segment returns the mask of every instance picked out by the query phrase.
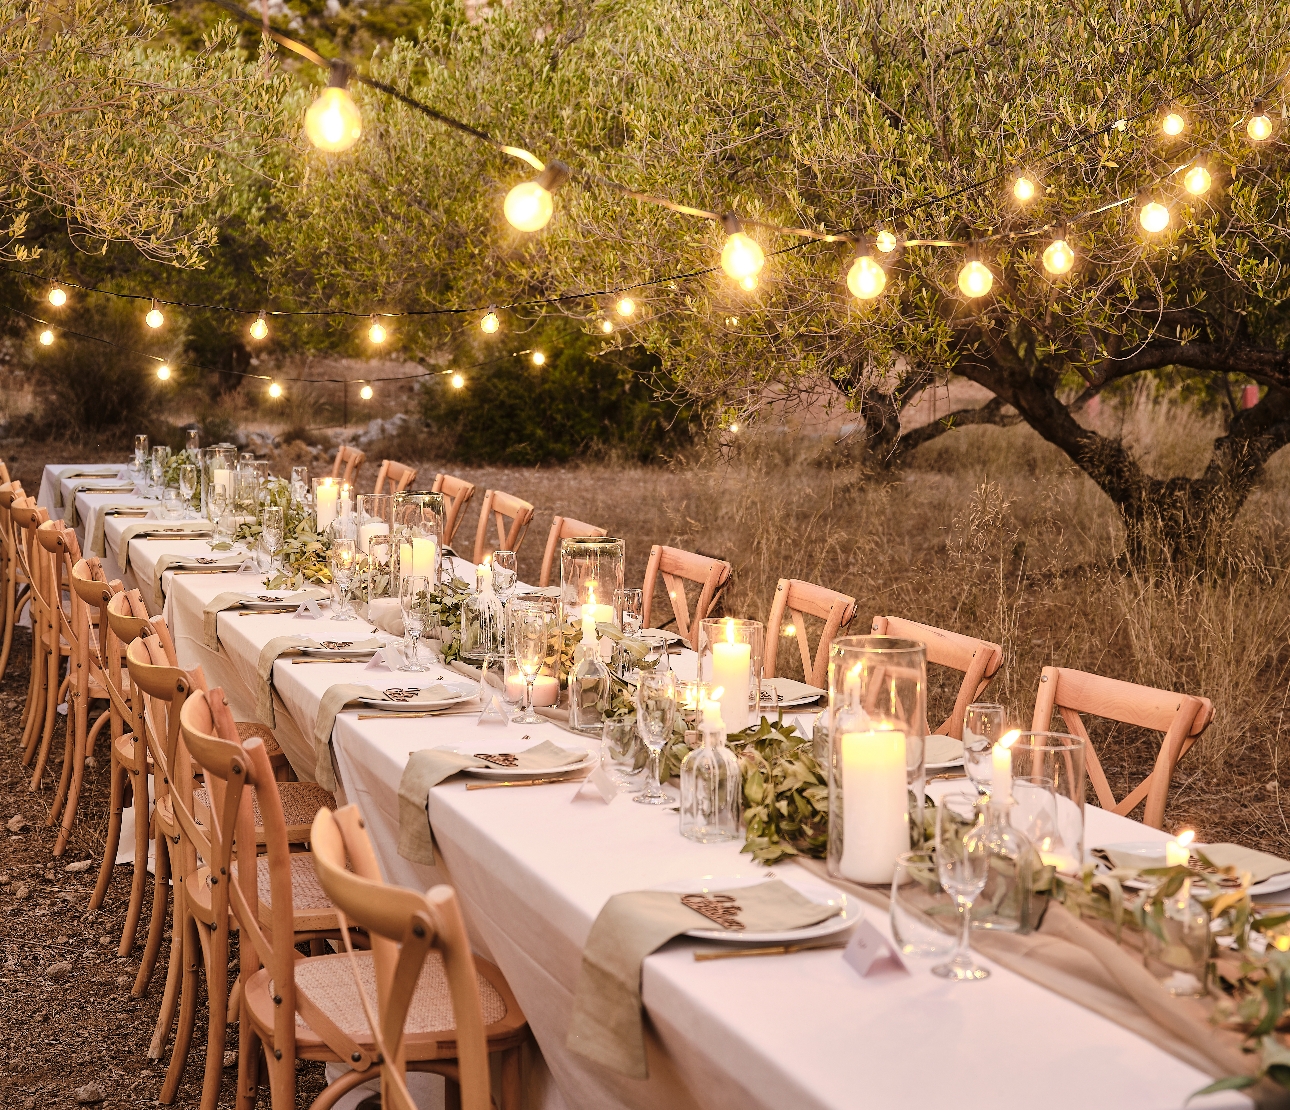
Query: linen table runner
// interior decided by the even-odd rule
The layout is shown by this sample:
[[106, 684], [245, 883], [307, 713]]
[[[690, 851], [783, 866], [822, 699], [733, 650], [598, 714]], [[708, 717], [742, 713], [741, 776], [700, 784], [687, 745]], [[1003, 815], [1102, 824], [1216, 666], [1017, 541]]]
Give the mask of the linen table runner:
[[[247, 602], [258, 600], [257, 595], [236, 591], [220, 593], [203, 607], [203, 636], [204, 644], [210, 651], [219, 651], [218, 628], [218, 614], [226, 610], [237, 608]], [[310, 600], [318, 601], [330, 597], [330, 591], [320, 588], [307, 588], [288, 595], [282, 599], [281, 603], [284, 609], [294, 608]]]
[[[497, 766], [472, 754], [443, 749], [424, 749], [410, 754], [399, 783], [399, 855], [413, 862], [431, 865], [435, 863], [432, 834], [428, 817], [428, 798], [430, 789], [452, 775], [468, 768]], [[542, 742], [516, 754], [515, 769], [521, 771], [551, 771], [583, 762], [587, 756], [586, 750], [563, 748], [549, 741]], [[485, 746], [487, 741], [480, 740], [478, 745]]]
[[163, 538], [184, 539], [187, 532], [211, 532], [211, 524], [205, 520], [182, 521], [167, 521], [152, 519], [139, 521], [129, 524], [122, 530], [119, 541], [118, 564], [123, 574], [129, 570], [130, 564], [129, 544], [132, 539]]
[[71, 469], [61, 471], [52, 484], [52, 508], [63, 508], [62, 481], [68, 478], [84, 476], [93, 476], [102, 479], [110, 478], [115, 480], [122, 469], [116, 465], [102, 464], [97, 466], [75, 467]]
[[[567, 1045], [570, 1050], [631, 1078], [646, 1079], [648, 1075], [641, 1008], [641, 966], [645, 958], [670, 940], [694, 928], [726, 928], [732, 933], [788, 930], [813, 925], [838, 913], [838, 907], [813, 902], [780, 880], [772, 879], [727, 892], [711, 891], [694, 893], [645, 891], [613, 895], [595, 918], [583, 952]], [[702, 905], [713, 917], [685, 904], [683, 899]]]

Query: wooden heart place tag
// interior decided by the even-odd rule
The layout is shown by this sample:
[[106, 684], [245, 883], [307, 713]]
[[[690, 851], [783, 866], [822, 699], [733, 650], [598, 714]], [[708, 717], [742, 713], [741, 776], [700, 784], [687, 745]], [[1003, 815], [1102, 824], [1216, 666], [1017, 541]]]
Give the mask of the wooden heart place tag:
[[725, 894], [708, 895], [704, 894], [688, 894], [681, 898], [682, 904], [706, 917], [724, 929], [742, 931], [746, 927], [737, 919], [741, 909], [733, 896]]
[[518, 755], [514, 753], [488, 754], [479, 753], [474, 753], [473, 757], [502, 768], [514, 768], [518, 767]]

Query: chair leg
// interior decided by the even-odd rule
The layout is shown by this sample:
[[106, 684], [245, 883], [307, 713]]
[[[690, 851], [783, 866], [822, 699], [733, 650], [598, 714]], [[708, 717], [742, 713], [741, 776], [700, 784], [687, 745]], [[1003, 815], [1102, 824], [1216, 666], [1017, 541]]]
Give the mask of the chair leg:
[[45, 668], [47, 653], [40, 641], [38, 629], [33, 626], [31, 675], [27, 700], [28, 713], [22, 743], [23, 748], [22, 765], [27, 766], [34, 756], [40, 733], [44, 720], [44, 713], [47, 702], [45, 687], [46, 683]]
[[261, 1051], [261, 1042], [254, 1030], [250, 1019], [239, 1021], [238, 1073], [235, 1110], [254, 1110], [258, 1096], [259, 1062]]
[[128, 908], [118, 952], [118, 956], [128, 956], [134, 947], [147, 877], [147, 858], [149, 839], [150, 812], [148, 790], [149, 784], [147, 774], [131, 770], [130, 774], [135, 818], [135, 839], [132, 883]]
[[[52, 827], [58, 823], [69, 793], [79, 739], [75, 725], [73, 706], [69, 706], [69, 710], [65, 718], [65, 738], [63, 762], [58, 785], [46, 821], [46, 827]], [[61, 855], [61, 849], [56, 847], [55, 856]]]
[[38, 789], [48, 758], [55, 726], [58, 716], [57, 710], [61, 685], [58, 672], [60, 657], [56, 651], [47, 662], [46, 704], [43, 730], [41, 737], [38, 755], [29, 787], [30, 792]]
[[[186, 916], [185, 889], [182, 879], [176, 879], [174, 883], [172, 918], [172, 936], [167, 968], [166, 981], [152, 1040], [148, 1050], [148, 1058], [152, 1060], [161, 1059], [173, 1026], [184, 964], [183, 947], [184, 930], [182, 926]], [[168, 869], [174, 874], [176, 858], [172, 858]]]
[[217, 1110], [223, 1071], [223, 1059], [227, 1038], [228, 992], [228, 929], [226, 925], [215, 930], [211, 935], [207, 965], [208, 1029], [207, 1055], [200, 1110]]
[[112, 875], [119, 846], [123, 818], [125, 778], [125, 768], [117, 759], [113, 758], [111, 764], [109, 823], [99, 873], [89, 906], [90, 910], [97, 910], [103, 903]]
[[85, 754], [87, 758], [93, 756], [97, 738], [102, 731], [104, 725], [110, 722], [110, 710], [104, 710], [100, 714], [95, 723], [89, 730], [85, 748]]
[[183, 973], [180, 991], [179, 1020], [166, 1077], [159, 1098], [160, 1102], [168, 1105], [174, 1102], [183, 1074], [194, 1028], [202, 955], [197, 931], [200, 927], [191, 915], [185, 914], [182, 948], [183, 954]]
[[500, 1110], [521, 1110], [521, 1070], [522, 1046], [503, 1050], [501, 1064]]
[[458, 1082], [445, 1076], [444, 1103], [445, 1110], [462, 1110], [461, 1090]]
[[271, 1054], [266, 1054], [266, 1061], [269, 1073], [271, 1104], [272, 1110], [293, 1110], [296, 1104], [296, 1075], [294, 1058], [274, 1059]]
[[16, 600], [16, 561], [10, 557], [6, 575], [4, 604], [5, 608], [5, 629], [2, 648], [0, 646], [0, 680], [3, 679], [11, 653], [14, 629], [17, 619]]
[[132, 997], [142, 997], [146, 992], [155, 967], [162, 940], [170, 902], [170, 871], [167, 839], [163, 831], [158, 830], [155, 840], [155, 876], [152, 907], [145, 946], [138, 973], [132, 991]]
[[108, 718], [108, 713], [104, 711], [86, 737], [84, 744], [77, 754], [72, 776], [70, 792], [57, 845], [55, 851], [56, 856], [61, 854], [69, 840], [79, 804], [79, 799], [83, 786], [86, 761], [92, 751], [94, 738]]

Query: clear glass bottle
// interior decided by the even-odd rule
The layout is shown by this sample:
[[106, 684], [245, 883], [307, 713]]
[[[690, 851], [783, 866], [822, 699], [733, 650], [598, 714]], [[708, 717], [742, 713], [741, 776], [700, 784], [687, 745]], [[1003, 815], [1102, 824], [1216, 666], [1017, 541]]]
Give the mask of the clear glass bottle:
[[568, 677], [570, 727], [580, 731], [600, 733], [610, 698], [610, 677], [608, 669], [602, 659], [593, 615], [584, 615], [582, 639], [575, 649], [573, 664]]
[[478, 573], [479, 591], [464, 598], [461, 607], [461, 654], [464, 661], [474, 664], [482, 663], [487, 659], [500, 658], [503, 644], [504, 610], [493, 589], [491, 572], [486, 568], [480, 568]]
[[736, 839], [739, 834], [741, 792], [741, 778], [737, 758], [726, 746], [726, 730], [716, 702], [707, 702], [704, 707], [704, 717], [700, 729], [703, 743], [685, 756], [680, 770], [680, 831], [683, 836], [702, 843], [722, 842]]
[[1011, 797], [985, 800], [979, 804], [985, 810], [981, 837], [991, 858], [986, 884], [972, 905], [972, 924], [974, 928], [1027, 933], [1034, 930], [1039, 916], [1034, 888], [1034, 880], [1042, 865], [1037, 852], [1029, 838], [1011, 824], [1011, 810], [1015, 803]]

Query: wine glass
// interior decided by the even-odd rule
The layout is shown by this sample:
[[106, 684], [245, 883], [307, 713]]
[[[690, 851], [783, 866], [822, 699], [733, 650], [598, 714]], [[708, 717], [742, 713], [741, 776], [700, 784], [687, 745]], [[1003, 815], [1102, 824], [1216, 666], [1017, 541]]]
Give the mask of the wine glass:
[[643, 601], [643, 590], [636, 588], [614, 590], [613, 601], [616, 622], [626, 637], [638, 637], [642, 623]]
[[329, 560], [333, 581], [337, 589], [337, 603], [332, 614], [332, 620], [345, 621], [358, 619], [349, 603], [348, 596], [357, 565], [357, 541], [353, 538], [337, 538], [332, 541]]
[[265, 506], [262, 518], [262, 541], [265, 549], [270, 559], [271, 569], [276, 561], [276, 557], [283, 544], [284, 536], [284, 511], [280, 506]]
[[649, 805], [668, 805], [672, 801], [662, 789], [660, 778], [660, 753], [671, 731], [676, 711], [677, 695], [675, 675], [668, 669], [653, 672], [642, 669], [638, 681], [636, 701], [638, 730], [650, 753], [643, 791], [632, 799], [636, 802]]
[[963, 733], [964, 751], [964, 764], [966, 775], [981, 795], [989, 793], [993, 776], [992, 753], [993, 745], [1005, 732], [1005, 711], [1001, 705], [990, 703], [973, 703], [966, 708]]
[[937, 809], [936, 842], [937, 870], [941, 885], [952, 897], [960, 917], [959, 941], [955, 952], [947, 961], [932, 968], [933, 975], [957, 981], [981, 980], [989, 977], [989, 971], [974, 962], [970, 948], [971, 912], [973, 902], [985, 886], [990, 858], [984, 838], [980, 835], [983, 827], [979, 811], [980, 799], [976, 793], [956, 792], [943, 796]]
[[191, 519], [194, 515], [191, 504], [193, 496], [197, 490], [199, 478], [197, 467], [191, 464], [184, 464], [179, 469], [178, 476], [179, 490], [185, 506], [184, 519]]
[[134, 438], [134, 471], [142, 478], [149, 455], [149, 440], [146, 434], [137, 434]]
[[196, 428], [190, 428], [186, 430], [186, 441], [185, 448], [190, 458], [196, 459], [199, 455], [200, 445], [200, 431]]
[[509, 633], [511, 642], [510, 647], [518, 667], [525, 681], [525, 698], [522, 712], [511, 719], [515, 723], [535, 724], [544, 721], [533, 709], [533, 695], [535, 683], [545, 661], [552, 628], [552, 617], [543, 607], [526, 605], [513, 610]]
[[155, 489], [160, 490], [165, 485], [165, 468], [170, 452], [168, 447], [164, 445], [157, 445], [152, 448], [151, 457], [151, 483]]
[[515, 551], [498, 550], [493, 552], [491, 563], [493, 575], [493, 583], [494, 591], [504, 604], [518, 581], [517, 558]]
[[419, 657], [419, 640], [424, 626], [426, 606], [426, 597], [430, 584], [427, 576], [410, 574], [402, 578], [400, 593], [400, 601], [405, 633], [404, 651], [405, 661], [398, 669], [402, 671], [425, 672], [431, 668], [422, 664]]

